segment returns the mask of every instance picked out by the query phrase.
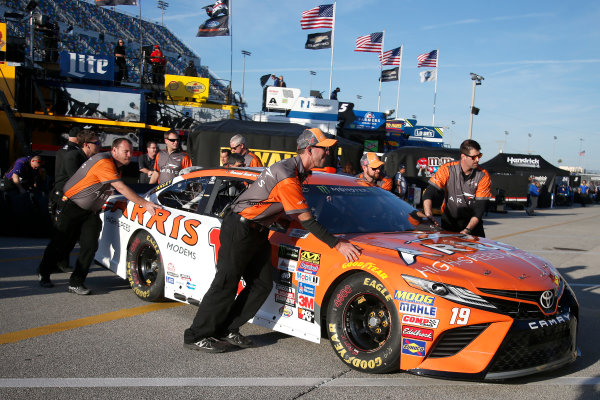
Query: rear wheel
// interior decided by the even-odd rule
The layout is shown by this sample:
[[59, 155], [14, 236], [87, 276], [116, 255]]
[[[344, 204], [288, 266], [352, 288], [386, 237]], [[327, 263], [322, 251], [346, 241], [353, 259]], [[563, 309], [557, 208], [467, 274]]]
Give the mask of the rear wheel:
[[137, 296], [143, 300], [151, 302], [163, 300], [165, 283], [164, 271], [161, 254], [160, 250], [156, 241], [151, 234], [145, 231], [138, 231], [131, 239], [127, 251], [127, 278], [133, 290]]
[[339, 358], [354, 369], [372, 373], [384, 373], [399, 369], [401, 348], [400, 319], [392, 296], [382, 283], [371, 275], [362, 272], [350, 276], [344, 280], [335, 288], [328, 306], [327, 315], [327, 329], [330, 341]]

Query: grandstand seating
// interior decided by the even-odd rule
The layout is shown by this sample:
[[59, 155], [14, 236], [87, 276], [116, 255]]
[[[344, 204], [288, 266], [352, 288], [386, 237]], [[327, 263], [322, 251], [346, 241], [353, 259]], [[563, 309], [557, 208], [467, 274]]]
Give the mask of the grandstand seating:
[[[198, 68], [199, 76], [210, 78], [210, 101], [224, 101], [226, 88], [210, 71], [206, 66], [200, 66], [199, 57], [167, 28], [135, 16], [115, 11], [109, 7], [97, 7], [92, 0], [38, 0], [38, 11], [61, 26], [61, 33], [59, 37], [59, 51], [66, 50], [81, 53], [111, 55], [117, 39], [122, 37], [126, 43], [130, 82], [138, 82], [140, 77], [140, 35], [144, 46], [160, 44], [167, 60], [167, 73], [181, 75], [190, 59], [194, 60]], [[8, 23], [8, 34], [14, 36], [29, 37], [29, 26], [26, 20], [22, 23]], [[29, 0], [5, 0], [0, 10], [18, 12], [23, 12]], [[43, 59], [42, 35], [36, 35], [34, 47], [36, 59]], [[75, 28], [71, 34], [63, 33], [69, 25]]]

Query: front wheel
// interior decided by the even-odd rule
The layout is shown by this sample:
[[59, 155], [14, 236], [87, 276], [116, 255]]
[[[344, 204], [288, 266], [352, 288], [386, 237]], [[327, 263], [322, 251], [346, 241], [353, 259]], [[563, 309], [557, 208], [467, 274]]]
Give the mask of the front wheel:
[[160, 250], [156, 241], [151, 234], [145, 231], [138, 231], [130, 240], [127, 250], [127, 278], [135, 294], [142, 300], [151, 302], [163, 300], [165, 283], [164, 269]]
[[362, 272], [350, 276], [337, 285], [331, 297], [327, 312], [327, 328], [329, 339], [338, 357], [352, 368], [360, 371], [374, 373], [383, 373], [399, 370], [401, 349], [400, 319], [391, 294], [380, 281], [371, 275]]

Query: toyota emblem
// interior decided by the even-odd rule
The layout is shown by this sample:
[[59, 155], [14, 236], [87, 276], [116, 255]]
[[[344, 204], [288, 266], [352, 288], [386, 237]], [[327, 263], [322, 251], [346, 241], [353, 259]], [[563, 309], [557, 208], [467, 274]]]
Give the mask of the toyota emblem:
[[548, 290], [548, 291], [543, 292], [541, 296], [540, 297], [540, 302], [541, 306], [545, 309], [548, 309], [552, 307], [554, 302], [554, 295], [552, 291]]

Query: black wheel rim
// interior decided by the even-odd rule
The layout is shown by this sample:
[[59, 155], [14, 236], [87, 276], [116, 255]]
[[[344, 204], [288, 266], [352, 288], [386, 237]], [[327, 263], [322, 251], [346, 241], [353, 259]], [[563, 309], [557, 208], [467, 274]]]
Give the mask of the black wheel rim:
[[343, 314], [343, 324], [345, 331], [347, 337], [354, 346], [363, 351], [373, 351], [379, 349], [385, 342], [389, 336], [391, 324], [391, 318], [390, 313], [386, 305], [378, 296], [368, 293], [363, 293], [355, 296], [349, 302]]
[[159, 268], [159, 256], [153, 247], [149, 245], [145, 245], [141, 247], [137, 257], [137, 272], [140, 279], [140, 284], [144, 286], [152, 286], [155, 282], [158, 276]]

